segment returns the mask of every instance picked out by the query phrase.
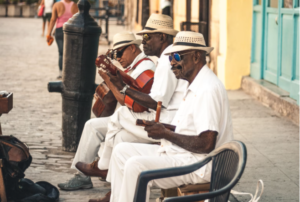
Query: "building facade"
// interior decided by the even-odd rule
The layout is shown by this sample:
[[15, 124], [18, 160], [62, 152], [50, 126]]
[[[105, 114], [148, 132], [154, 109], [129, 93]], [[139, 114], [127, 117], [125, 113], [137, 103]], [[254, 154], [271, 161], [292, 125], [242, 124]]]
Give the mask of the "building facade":
[[[299, 0], [170, 0], [171, 4], [171, 16], [174, 20], [174, 28], [178, 30], [190, 30], [200, 32], [204, 34], [207, 45], [211, 46], [215, 48], [208, 58], [210, 68], [214, 71], [224, 84], [227, 90], [233, 90], [241, 88], [241, 81], [244, 76], [250, 76], [255, 79], [267, 81], [278, 86], [288, 92], [291, 98], [296, 99], [299, 105]], [[163, 0], [134, 0], [127, 11], [132, 17], [129, 23], [135, 30], [141, 30], [144, 25], [146, 18], [152, 13], [162, 13], [161, 4]]]

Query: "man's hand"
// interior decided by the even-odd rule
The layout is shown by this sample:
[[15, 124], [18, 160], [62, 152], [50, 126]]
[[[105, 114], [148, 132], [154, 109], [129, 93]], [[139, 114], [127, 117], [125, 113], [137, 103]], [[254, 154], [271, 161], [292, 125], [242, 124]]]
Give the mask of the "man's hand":
[[153, 121], [146, 121], [144, 120], [145, 125], [146, 125], [144, 130], [148, 132], [148, 137], [155, 139], [161, 139], [165, 138], [165, 133], [166, 135], [167, 130], [163, 125], [163, 124]]
[[120, 71], [115, 72], [118, 74], [115, 76], [109, 73], [106, 74], [110, 77], [110, 81], [116, 86], [119, 91], [123, 89], [126, 84], [124, 83], [122, 78], [119, 72]]

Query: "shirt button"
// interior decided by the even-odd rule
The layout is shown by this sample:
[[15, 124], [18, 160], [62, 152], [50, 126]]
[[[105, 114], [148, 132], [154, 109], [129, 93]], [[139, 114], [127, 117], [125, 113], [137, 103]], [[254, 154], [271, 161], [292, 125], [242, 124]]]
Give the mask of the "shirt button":
[[163, 147], [163, 145], [160, 146]]
[[182, 100], [185, 101], [185, 98]]
[[180, 122], [178, 119], [178, 124]]

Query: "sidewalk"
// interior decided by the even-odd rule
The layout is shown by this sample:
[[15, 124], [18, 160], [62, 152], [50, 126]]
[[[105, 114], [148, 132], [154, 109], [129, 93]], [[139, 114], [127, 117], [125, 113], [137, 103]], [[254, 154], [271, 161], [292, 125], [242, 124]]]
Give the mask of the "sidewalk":
[[[55, 185], [60, 182], [69, 179], [74, 172], [69, 169], [74, 153], [61, 152], [61, 95], [57, 93], [49, 93], [47, 89], [47, 82], [55, 80], [58, 74], [58, 51], [55, 43], [48, 48], [44, 38], [40, 37], [41, 31], [42, 19], [0, 18], [0, 90], [6, 90], [14, 93], [14, 109], [8, 114], [4, 114], [0, 118], [4, 135], [14, 135], [29, 145], [33, 160], [31, 167], [26, 172], [26, 177], [35, 181], [45, 180]], [[299, 201], [299, 131], [298, 127], [253, 99], [242, 91], [228, 91], [233, 121], [235, 139], [243, 141], [247, 145], [248, 159], [245, 172], [239, 183], [234, 189], [238, 191], [242, 191], [254, 193], [258, 179], [262, 179], [265, 183], [265, 190], [261, 202], [269, 201], [294, 202]], [[71, 192], [60, 191], [60, 201], [81, 202], [104, 195], [110, 188], [110, 184], [93, 177], [94, 189]], [[125, 29], [121, 26], [111, 25], [110, 30], [110, 41], [114, 34]], [[108, 47], [107, 45], [100, 45], [98, 54], [105, 53]], [[237, 197], [240, 202], [249, 201], [249, 197]], [[157, 197], [158, 191], [154, 190], [152, 195], [153, 199]], [[100, 82], [99, 76], [97, 76], [96, 83]], [[101, 44], [106, 44], [103, 38]]]

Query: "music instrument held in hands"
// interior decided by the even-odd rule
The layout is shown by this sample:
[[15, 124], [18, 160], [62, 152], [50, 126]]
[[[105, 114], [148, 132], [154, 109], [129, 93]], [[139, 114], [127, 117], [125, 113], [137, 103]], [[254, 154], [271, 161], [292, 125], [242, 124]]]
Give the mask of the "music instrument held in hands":
[[[147, 70], [140, 74], [136, 79], [136, 80], [131, 77], [124, 72], [120, 70], [114, 65], [111, 62], [109, 58], [105, 55], [100, 55], [95, 62], [96, 66], [108, 71], [113, 75], [117, 75], [117, 70], [121, 76], [123, 81], [133, 89], [145, 93], [149, 93], [153, 83], [154, 76], [154, 72], [151, 70]], [[105, 116], [110, 116], [114, 112], [110, 109], [115, 108], [114, 102], [115, 103], [111, 96], [112, 93], [106, 85], [105, 83], [101, 83], [97, 88], [95, 93], [97, 98], [95, 103], [92, 109], [94, 114], [98, 117], [104, 117], [102, 110], [110, 113], [105, 113]], [[132, 99], [128, 96], [126, 94], [124, 102], [126, 106], [135, 112], [140, 112], [147, 111], [147, 108], [137, 103]], [[138, 64], [144, 60], [151, 60], [147, 58], [144, 58], [135, 64], [135, 66], [140, 65]], [[107, 105], [110, 110], [105, 110]], [[113, 105], [110, 103], [112, 101]]]
[[[170, 124], [160, 123], [164, 125], [163, 126], [169, 130], [174, 132], [176, 128], [176, 126]], [[144, 126], [144, 127], [148, 125], [145, 123], [145, 120], [137, 119], [136, 121], [136, 125], [140, 126]]]

